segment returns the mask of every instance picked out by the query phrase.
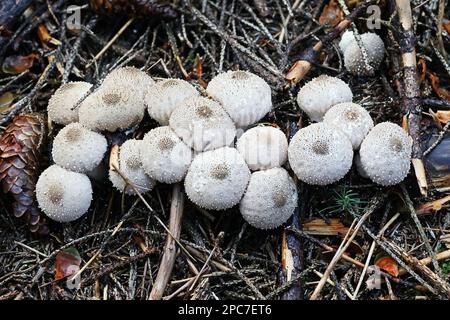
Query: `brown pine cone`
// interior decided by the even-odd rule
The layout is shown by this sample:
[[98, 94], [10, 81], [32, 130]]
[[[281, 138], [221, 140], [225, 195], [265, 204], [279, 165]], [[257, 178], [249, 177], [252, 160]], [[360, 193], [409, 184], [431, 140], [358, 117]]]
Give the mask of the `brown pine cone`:
[[35, 187], [40, 171], [39, 165], [44, 146], [45, 134], [46, 129], [44, 115], [37, 113], [31, 113], [17, 116], [16, 116], [11, 123], [7, 126], [0, 139], [0, 183], [4, 193], [9, 195], [13, 199], [12, 208], [14, 216], [24, 218], [32, 232], [45, 235], [48, 231], [46, 220], [40, 211], [35, 198]]

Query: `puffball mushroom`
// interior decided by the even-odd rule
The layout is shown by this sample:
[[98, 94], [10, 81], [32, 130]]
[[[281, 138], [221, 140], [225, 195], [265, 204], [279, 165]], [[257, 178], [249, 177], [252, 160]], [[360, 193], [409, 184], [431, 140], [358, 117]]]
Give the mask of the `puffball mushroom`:
[[89, 178], [84, 174], [74, 172], [64, 169], [57, 165], [52, 165], [42, 172], [36, 184], [36, 196], [39, 206], [46, 215], [53, 220], [60, 222], [69, 222], [78, 219], [88, 211], [92, 198], [92, 187]]
[[232, 120], [224, 109], [216, 102], [210, 99], [201, 97], [191, 97], [178, 106], [171, 114], [169, 122], [170, 127], [185, 143], [196, 151], [207, 151], [230, 145], [234, 140], [236, 133], [236, 129]]
[[249, 129], [237, 140], [236, 149], [241, 153], [250, 169], [254, 171], [257, 170], [268, 169], [281, 166], [286, 162], [288, 145], [287, 138], [281, 130], [270, 126], [262, 126]]
[[334, 106], [328, 110], [324, 117], [324, 122], [334, 126], [343, 132], [350, 140], [354, 150], [358, 149], [363, 140], [374, 125], [373, 121], [368, 111], [359, 105], [354, 103], [341, 103]]
[[344, 48], [344, 63], [347, 70], [354, 75], [365, 76], [372, 75], [374, 70], [378, 68], [383, 60], [385, 53], [385, 47], [383, 41], [377, 34], [368, 32], [359, 36], [367, 54], [368, 64], [372, 67], [371, 71], [365, 64], [362, 51], [355, 37], [347, 44], [345, 42], [339, 45]]
[[373, 182], [384, 186], [388, 186], [396, 184], [400, 182], [406, 177], [409, 172], [412, 148], [412, 140], [403, 128], [393, 123], [387, 122], [383, 122], [375, 126], [369, 133], [362, 143], [359, 151], [361, 168]]
[[266, 170], [260, 171], [252, 173], [248, 187], [240, 203], [240, 211], [244, 219], [251, 225], [260, 229], [272, 229], [277, 227], [287, 221], [297, 207], [298, 197], [296, 186], [293, 180], [285, 169], [281, 168], [274, 168]]
[[142, 140], [130, 139], [125, 142], [120, 146], [118, 158], [118, 165], [121, 172], [129, 181], [132, 185], [128, 184], [117, 171], [112, 168], [109, 171], [109, 178], [115, 188], [124, 193], [130, 195], [136, 195], [133, 185], [141, 194], [151, 191], [156, 182], [147, 175], [142, 167], [142, 163], [140, 155]]
[[79, 122], [84, 126], [93, 131], [107, 131], [114, 132], [120, 129], [126, 129], [139, 123], [143, 118], [145, 111], [144, 103], [142, 98], [127, 87], [121, 87], [113, 83], [109, 85], [104, 83], [98, 90], [87, 97], [81, 104], [79, 108]]
[[325, 185], [333, 183], [344, 177], [351, 167], [353, 158], [353, 150], [351, 142], [343, 132], [334, 128], [334, 127], [322, 122], [300, 129], [294, 136], [289, 144], [288, 153], [288, 157], [291, 168], [300, 180], [313, 185]]
[[160, 182], [167, 183], [174, 183], [182, 181], [186, 174], [193, 157], [193, 152], [167, 125], [150, 130], [145, 136], [141, 145], [141, 159], [144, 171], [152, 178]]
[[339, 103], [347, 102], [351, 102], [353, 98], [353, 95], [349, 86], [343, 81], [341, 79], [325, 75], [321, 75], [321, 76], [314, 78], [303, 86], [298, 93], [297, 98], [297, 102], [299, 106], [309, 117], [313, 121], [319, 122], [322, 121], [325, 114], [331, 107]]
[[250, 171], [243, 158], [236, 149], [229, 147], [225, 147], [214, 150], [198, 154], [194, 159], [189, 169], [184, 182], [186, 194], [192, 202], [203, 208], [214, 210], [224, 210], [232, 207], [240, 201], [245, 191], [251, 175]]
[[199, 94], [195, 87], [188, 82], [180, 79], [166, 79], [156, 83], [154, 86], [149, 87], [145, 96], [145, 103], [146, 103], [149, 115], [161, 125], [168, 125], [170, 116], [174, 109], [184, 100], [193, 96], [198, 96]]
[[209, 95], [223, 106], [233, 120], [237, 127], [245, 127], [258, 121], [264, 117], [272, 108], [271, 88], [262, 78], [252, 73], [245, 71], [227, 71], [229, 72], [219, 74], [210, 81], [206, 90]]
[[66, 125], [70, 123], [78, 121], [78, 109], [76, 108], [72, 110], [81, 99], [88, 93], [92, 86], [92, 84], [85, 82], [70, 82], [61, 85], [55, 92], [49, 100], [47, 108], [48, 115], [50, 119], [54, 122], [62, 125]]
[[107, 75], [102, 83], [102, 87], [121, 87], [125, 88], [130, 91], [131, 95], [135, 96], [142, 102], [148, 89], [155, 84], [155, 81], [145, 72], [133, 67], [128, 66], [119, 68], [112, 71]]
[[53, 142], [52, 155], [55, 163], [64, 168], [75, 172], [86, 173], [93, 170], [100, 164], [107, 149], [107, 142], [104, 136], [98, 133], [88, 130], [78, 123], [72, 123], [60, 130]]

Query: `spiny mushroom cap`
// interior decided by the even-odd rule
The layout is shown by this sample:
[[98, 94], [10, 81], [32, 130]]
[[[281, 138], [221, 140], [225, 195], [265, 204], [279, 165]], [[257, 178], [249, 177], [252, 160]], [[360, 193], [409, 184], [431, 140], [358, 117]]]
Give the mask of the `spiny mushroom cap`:
[[220, 102], [233, 120], [237, 127], [245, 127], [258, 121], [264, 117], [272, 108], [271, 90], [269, 85], [260, 77], [252, 73], [245, 71], [228, 71], [228, 72], [220, 74], [213, 78], [209, 83], [206, 90], [209, 95], [214, 99]]
[[113, 132], [119, 129], [126, 129], [139, 123], [144, 116], [145, 110], [143, 99], [136, 95], [126, 87], [120, 87], [115, 84], [103, 84], [98, 90], [86, 98], [79, 107], [79, 122], [84, 126], [91, 130], [98, 131], [108, 131]]
[[86, 173], [96, 168], [102, 160], [107, 148], [107, 142], [104, 136], [100, 134], [87, 129], [78, 123], [72, 123], [60, 130], [53, 142], [52, 156], [55, 163], [66, 169], [82, 173]]
[[296, 186], [293, 180], [285, 169], [281, 168], [273, 168], [268, 170], [260, 171], [252, 173], [248, 187], [240, 203], [240, 211], [244, 219], [251, 225], [260, 229], [272, 229], [277, 227], [286, 222], [293, 213], [297, 206], [298, 198]]
[[299, 130], [292, 139], [289, 145], [288, 151], [288, 155], [290, 166], [299, 179], [309, 184], [318, 185], [325, 185], [333, 183], [344, 177], [351, 167], [353, 158], [353, 150], [351, 142], [344, 133], [325, 123], [318, 123]]
[[354, 156], [354, 163], [357, 170], [357, 171], [361, 177], [365, 178], [369, 178], [368, 174], [367, 173], [362, 166], [361, 159], [359, 152], [356, 152]]
[[[125, 142], [120, 146], [119, 155], [119, 169], [123, 174], [138, 191], [143, 194], [152, 190], [156, 182], [147, 175], [142, 167], [140, 152], [142, 140], [130, 139]], [[124, 192], [129, 195], [135, 195], [136, 193], [132, 185], [128, 184], [116, 170], [109, 170], [109, 178], [115, 188], [122, 192]]]
[[393, 123], [388, 122], [384, 122], [375, 126], [369, 133], [362, 143], [359, 154], [362, 168], [367, 174], [371, 180], [378, 184], [385, 186], [393, 185], [402, 181], [407, 175], [409, 171], [412, 147], [412, 140], [403, 128]]
[[150, 177], [160, 182], [167, 183], [175, 183], [183, 180], [191, 163], [193, 155], [193, 151], [167, 126], [163, 126], [150, 130], [144, 137], [141, 147], [141, 157], [143, 168]]
[[215, 150], [202, 153], [197, 155], [194, 159], [189, 169], [184, 182], [186, 194], [192, 202], [205, 209], [218, 210], [222, 210], [230, 208], [237, 204], [241, 200], [251, 175], [250, 171], [243, 158], [236, 149], [228, 147], [224, 147]]
[[103, 81], [102, 86], [124, 87], [130, 90], [130, 94], [136, 96], [142, 102], [148, 89], [156, 83], [147, 73], [136, 68], [127, 66], [128, 67], [122, 67], [114, 70], [107, 75]]
[[85, 82], [70, 82], [61, 85], [55, 92], [49, 100], [47, 108], [49, 118], [54, 122], [59, 124], [66, 125], [70, 123], [78, 121], [78, 108], [73, 109], [76, 105], [89, 91], [92, 86], [92, 84]]
[[368, 111], [359, 105], [354, 103], [341, 103], [334, 106], [328, 110], [324, 117], [324, 122], [334, 126], [345, 133], [351, 142], [354, 150], [358, 149], [363, 140], [374, 125], [373, 121]]
[[331, 107], [339, 103], [348, 102], [352, 102], [353, 95], [349, 86], [343, 81], [337, 78], [325, 75], [321, 75], [321, 76], [314, 78], [303, 86], [298, 93], [297, 98], [297, 102], [299, 106], [309, 117], [313, 121], [319, 122], [322, 121], [325, 114]]
[[88, 211], [92, 198], [92, 187], [89, 178], [84, 174], [74, 172], [64, 169], [57, 165], [52, 165], [42, 172], [36, 185], [36, 196], [39, 206], [48, 217], [59, 222], [69, 222], [78, 219]]
[[236, 129], [232, 120], [224, 109], [216, 102], [210, 99], [199, 97], [191, 97], [178, 106], [172, 113], [169, 122], [170, 127], [187, 145], [198, 151], [207, 151], [230, 145], [234, 140], [236, 133]]
[[237, 140], [236, 148], [245, 159], [247, 164], [251, 170], [259, 170], [268, 169], [281, 166], [286, 162], [288, 145], [287, 138], [281, 130], [270, 126], [262, 126], [249, 129]]
[[373, 71], [379, 68], [380, 65], [383, 60], [385, 53], [385, 48], [384, 44], [382, 40], [377, 34], [373, 33], [365, 33], [361, 35], [361, 40], [367, 53], [369, 65], [374, 69], [370, 71], [365, 65], [362, 52], [355, 38], [347, 47], [344, 53], [344, 60], [345, 66], [349, 72], [355, 75], [364, 76], [371, 75]]
[[165, 79], [148, 88], [145, 98], [145, 102], [147, 106], [149, 115], [161, 125], [168, 125], [170, 116], [174, 109], [186, 99], [194, 96], [198, 96], [199, 92], [188, 82], [180, 79]]
[[339, 47], [342, 53], [344, 53], [348, 47], [355, 39], [353, 32], [354, 31], [346, 30], [342, 35], [339, 43]]

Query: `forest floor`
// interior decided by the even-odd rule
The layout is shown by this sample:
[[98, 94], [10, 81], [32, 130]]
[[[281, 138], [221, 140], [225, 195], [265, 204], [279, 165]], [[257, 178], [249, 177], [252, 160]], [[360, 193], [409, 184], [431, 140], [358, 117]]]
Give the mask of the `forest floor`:
[[[49, 98], [62, 82], [85, 81], [98, 85], [109, 71], [121, 66], [132, 65], [146, 71], [155, 79], [171, 77], [189, 80], [199, 88], [205, 88], [209, 80], [221, 71], [243, 69], [256, 73], [269, 83], [273, 91], [274, 109], [262, 121], [281, 128], [289, 137], [310, 120], [299, 110], [295, 98], [300, 87], [314, 77], [323, 74], [339, 77], [350, 85], [356, 101], [368, 110], [376, 123], [391, 121], [413, 130], [417, 159], [423, 159], [427, 186], [421, 178], [420, 166], [413, 168], [405, 181], [393, 187], [381, 187], [359, 176], [354, 168], [340, 182], [324, 187], [309, 186], [298, 182], [300, 207], [286, 225], [271, 231], [262, 231], [247, 225], [236, 208], [220, 212], [201, 210], [179, 194], [176, 186], [158, 184], [145, 198], [146, 204], [138, 196], [124, 196], [113, 188], [108, 180], [94, 183], [94, 199], [89, 213], [71, 224], [52, 224], [49, 236], [42, 238], [30, 233], [23, 221], [12, 216], [9, 197], [0, 195], [0, 299], [149, 299], [164, 252], [167, 233], [159, 221], [168, 225], [173, 201], [181, 203], [183, 213], [178, 253], [162, 299], [369, 299], [450, 299], [450, 213], [446, 205], [450, 183], [450, 137], [446, 132], [450, 115], [450, 13], [448, 0], [415, 0], [411, 3], [420, 96], [414, 102], [415, 114], [407, 103], [404, 83], [407, 76], [402, 67], [402, 53], [409, 44], [400, 25], [394, 0], [370, 1], [380, 8], [380, 25], [373, 30], [370, 18], [379, 12], [362, 10], [354, 19], [354, 27], [360, 33], [375, 31], [384, 41], [387, 53], [380, 69], [366, 77], [353, 76], [346, 71], [338, 45], [337, 24], [365, 2], [357, 0], [214, 0], [172, 1], [172, 7], [164, 7], [151, 0], [95, 0], [87, 1], [61, 0], [56, 1], [23, 1], [34, 4], [25, 11], [15, 12], [11, 17], [0, 14], [0, 133], [17, 114], [34, 111], [45, 112]], [[61, 275], [61, 267], [72, 264], [81, 266], [80, 282], [74, 290]], [[308, 60], [311, 68], [292, 82], [285, 77], [295, 62]], [[157, 124], [147, 116], [141, 125], [127, 134], [138, 138]], [[303, 54], [321, 39], [323, 47], [314, 59]], [[40, 164], [41, 170], [49, 165], [51, 145], [49, 141], [47, 150]], [[61, 127], [54, 126], [48, 141]], [[324, 275], [330, 275], [327, 283], [320, 283]]]

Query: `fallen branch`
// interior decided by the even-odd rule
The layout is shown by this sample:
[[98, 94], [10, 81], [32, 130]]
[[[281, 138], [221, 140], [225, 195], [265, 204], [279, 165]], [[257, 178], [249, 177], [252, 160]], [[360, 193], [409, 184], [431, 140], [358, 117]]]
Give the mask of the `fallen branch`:
[[35, 0], [2, 0], [0, 4], [0, 34], [4, 30], [8, 29], [11, 23], [17, 20], [18, 16], [22, 14]]
[[176, 242], [179, 238], [181, 233], [181, 224], [184, 206], [184, 194], [181, 188], [180, 184], [175, 184], [172, 193], [169, 229], [171, 233], [167, 235], [167, 238], [162, 259], [160, 265], [152, 290], [149, 296], [149, 300], [159, 300], [163, 297], [164, 291], [171, 276], [172, 270], [176, 259], [177, 251]]
[[403, 89], [402, 104], [403, 114], [405, 115], [409, 134], [413, 138], [412, 162], [421, 194], [426, 196], [427, 190], [427, 184], [424, 166], [422, 159], [423, 155], [420, 139], [420, 124], [422, 116], [422, 111], [418, 78], [416, 59], [415, 42], [416, 40], [413, 28], [413, 22], [411, 8], [409, 0], [397, 0], [395, 1], [400, 24], [400, 29], [397, 35], [402, 53], [403, 69]]

